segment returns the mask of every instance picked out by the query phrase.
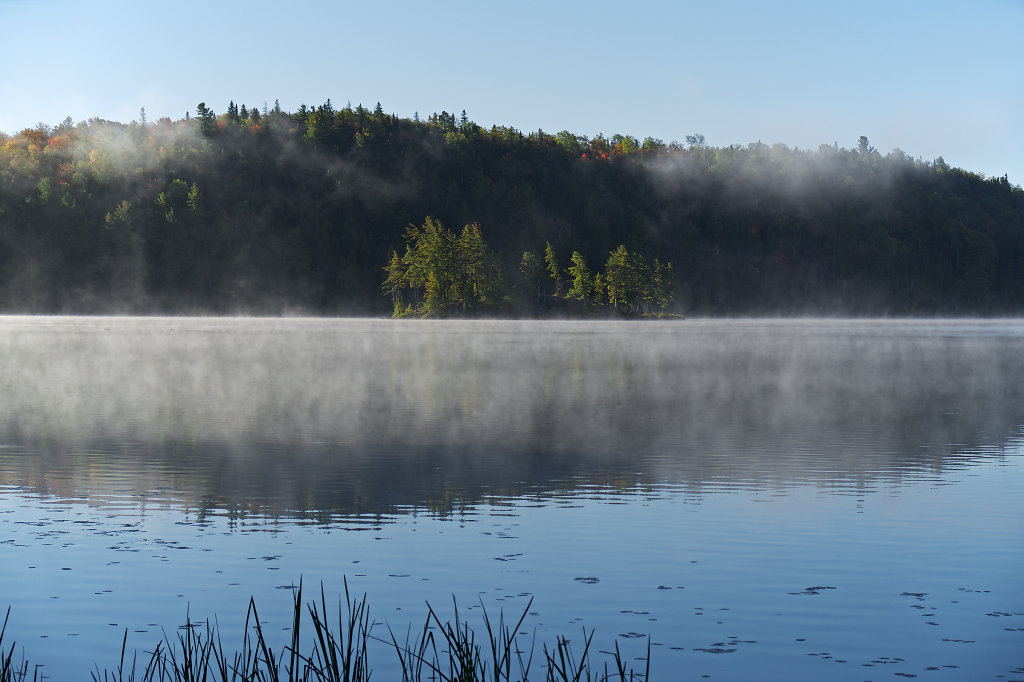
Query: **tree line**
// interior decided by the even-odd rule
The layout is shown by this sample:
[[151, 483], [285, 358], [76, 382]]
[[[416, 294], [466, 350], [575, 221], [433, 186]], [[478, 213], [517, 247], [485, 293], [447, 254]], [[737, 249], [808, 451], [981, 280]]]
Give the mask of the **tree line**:
[[[630, 253], [624, 244], [609, 253], [604, 271], [593, 272], [579, 251], [573, 251], [568, 267], [563, 269], [550, 242], [546, 243], [543, 264], [534, 250], [523, 251], [516, 280], [511, 281], [500, 266], [498, 256], [484, 239], [479, 223], [466, 224], [458, 235], [445, 228], [441, 222], [428, 216], [422, 226], [410, 225], [405, 232], [405, 252], [392, 251], [381, 289], [392, 301], [393, 317], [445, 317], [451, 314], [511, 313], [516, 315], [555, 311], [580, 314], [606, 312], [624, 315], [663, 315], [675, 296], [672, 263], [662, 265], [656, 257], [650, 264], [640, 253]], [[577, 302], [575, 306], [564, 305], [571, 301]]]
[[[680, 143], [623, 134], [591, 136], [478, 125], [464, 112], [399, 117], [378, 106], [335, 106], [329, 101], [288, 112], [274, 105], [229, 104], [220, 115], [204, 102], [182, 118], [117, 122], [98, 119], [39, 126], [0, 136], [0, 312], [29, 312], [394, 314], [396, 297], [413, 314], [469, 314], [482, 308], [501, 315], [540, 314], [550, 311], [701, 314], [1019, 314], [1024, 308], [1024, 192], [1005, 177], [988, 178], [937, 160], [915, 159], [898, 149], [882, 154], [863, 136], [849, 148], [827, 143], [812, 150], [758, 143], [713, 147], [698, 133]], [[436, 243], [468, 260], [429, 269], [404, 261], [406, 252], [426, 259]], [[382, 263], [390, 269], [394, 255], [404, 283], [381, 291]], [[477, 228], [448, 236], [439, 225], [485, 226], [486, 243]], [[566, 259], [549, 268], [546, 245]]]

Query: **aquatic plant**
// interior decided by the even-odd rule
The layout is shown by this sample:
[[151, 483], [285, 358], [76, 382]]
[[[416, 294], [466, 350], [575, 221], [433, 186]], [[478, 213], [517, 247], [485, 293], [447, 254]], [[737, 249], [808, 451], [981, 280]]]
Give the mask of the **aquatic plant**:
[[[401, 643], [388, 625], [388, 639], [375, 636], [365, 594], [356, 600], [344, 582], [344, 609], [339, 602], [336, 626], [331, 626], [323, 584], [319, 597], [304, 605], [301, 581], [294, 593], [292, 625], [289, 642], [275, 651], [262, 626], [254, 599], [249, 600], [241, 646], [233, 652], [224, 647], [217, 620], [197, 623], [186, 612], [186, 621], [173, 636], [165, 632], [162, 639], [140, 659], [137, 650], [128, 655], [126, 629], [116, 670], [95, 668], [90, 674], [93, 682], [369, 682], [372, 674], [369, 659], [369, 644], [376, 642], [392, 647], [397, 656], [402, 682], [528, 682], [531, 678], [548, 682], [645, 682], [649, 679], [650, 649], [649, 641], [644, 673], [629, 668], [617, 646], [608, 654], [614, 667], [594, 671], [591, 666], [591, 645], [595, 631], [583, 631], [583, 651], [576, 652], [569, 638], [558, 636], [553, 648], [543, 647], [544, 667], [542, 677], [530, 678], [536, 636], [534, 632], [528, 651], [520, 648], [517, 642], [532, 602], [532, 598], [516, 621], [506, 621], [502, 611], [494, 621], [480, 601], [485, 636], [479, 640], [453, 598], [454, 618], [443, 621], [428, 602], [424, 625], [414, 637], [410, 627]], [[14, 663], [14, 642], [3, 648], [9, 609], [0, 632], [0, 682], [24, 682], [40, 680], [38, 665], [29, 678], [29, 663], [24, 658]], [[313, 631], [304, 649], [300, 633], [305, 620], [307, 614]]]
[[[27, 681], [29, 664], [23, 657], [15, 663], [14, 659], [15, 643], [12, 642], [5, 654], [4, 647], [4, 637], [8, 620], [10, 615], [10, 607], [8, 607], [3, 624], [0, 628], [0, 682], [18, 682]], [[33, 672], [33, 681], [37, 679], [38, 669]]]

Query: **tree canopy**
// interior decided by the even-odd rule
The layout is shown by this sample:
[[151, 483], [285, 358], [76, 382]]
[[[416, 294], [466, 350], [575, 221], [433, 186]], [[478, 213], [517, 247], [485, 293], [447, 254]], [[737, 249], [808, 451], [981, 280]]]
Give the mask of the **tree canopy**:
[[395, 317], [414, 315], [429, 317], [444, 317], [453, 309], [467, 310], [493, 308], [502, 301], [505, 285], [495, 254], [483, 239], [479, 225], [475, 223], [465, 225], [460, 235], [456, 235], [432, 218], [428, 216], [422, 226], [409, 225], [405, 233], [406, 247], [402, 258], [394, 250], [386, 269], [387, 275], [382, 285], [384, 292], [392, 298]]
[[[393, 316], [445, 317], [451, 314], [510, 312], [521, 313], [525, 310], [594, 313], [607, 306], [610, 312], [630, 314], [663, 314], [672, 300], [671, 264], [664, 268], [656, 260], [649, 266], [641, 254], [630, 254], [623, 245], [611, 253], [605, 273], [593, 274], [578, 251], [573, 251], [566, 273], [572, 286], [563, 296], [557, 290], [549, 297], [543, 288], [533, 286], [540, 272], [540, 261], [532, 251], [524, 252], [520, 264], [522, 286], [517, 290], [510, 289], [494, 252], [484, 240], [479, 223], [467, 224], [457, 236], [432, 217], [428, 216], [422, 226], [410, 225], [406, 231], [404, 256], [393, 250], [380, 288], [393, 302]], [[629, 297], [605, 296], [613, 280], [612, 269], [617, 254], [623, 254], [628, 261]], [[561, 273], [549, 242], [546, 251], [551, 276], [561, 282]], [[574, 308], [565, 307], [564, 301], [577, 301], [581, 306]], [[551, 300], [561, 298], [563, 305], [553, 304]]]
[[[303, 105], [293, 112], [229, 100], [220, 116], [203, 101], [181, 120], [114, 122], [99, 119], [38, 126], [0, 137], [0, 312], [65, 312], [386, 314], [399, 305], [411, 314], [467, 314], [484, 309], [501, 314], [533, 314], [532, 300], [624, 311], [706, 314], [1020, 314], [1024, 308], [1024, 192], [1004, 177], [988, 178], [945, 163], [912, 158], [898, 149], [882, 154], [864, 135], [848, 149], [832, 143], [810, 151], [760, 143], [713, 147], [697, 132], [677, 143], [619, 133], [606, 137], [477, 125], [465, 112], [401, 118], [377, 106]], [[441, 224], [468, 226], [451, 234]]]

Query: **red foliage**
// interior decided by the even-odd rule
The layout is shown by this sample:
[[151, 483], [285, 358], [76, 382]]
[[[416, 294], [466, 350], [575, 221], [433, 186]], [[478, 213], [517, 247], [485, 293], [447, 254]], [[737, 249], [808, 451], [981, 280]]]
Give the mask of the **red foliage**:
[[47, 132], [38, 128], [34, 129], [25, 128], [17, 136], [28, 142], [33, 142], [37, 144], [43, 145], [48, 141], [49, 137]]
[[76, 137], [73, 131], [72, 133], [63, 135], [56, 135], [48, 139], [47, 148], [57, 151], [73, 144]]

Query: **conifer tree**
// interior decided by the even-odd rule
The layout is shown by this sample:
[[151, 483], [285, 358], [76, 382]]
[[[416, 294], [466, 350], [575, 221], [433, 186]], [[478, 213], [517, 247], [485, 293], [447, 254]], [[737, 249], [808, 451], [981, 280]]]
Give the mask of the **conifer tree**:
[[401, 259], [394, 251], [386, 268], [387, 275], [381, 287], [385, 294], [391, 295], [396, 317], [407, 312], [402, 308], [401, 291], [406, 288], [412, 290], [418, 299], [422, 291], [422, 303], [417, 303], [414, 312], [426, 317], [443, 317], [454, 307], [465, 309], [481, 306], [493, 306], [501, 301], [503, 294], [503, 282], [496, 255], [484, 240], [479, 224], [467, 224], [458, 238], [435, 219], [428, 216], [422, 226], [410, 225], [406, 231], [406, 253]]
[[194, 211], [198, 211], [200, 204], [200, 195], [197, 184], [193, 182], [189, 190], [187, 197], [187, 205]]
[[405, 278], [403, 264], [396, 251], [393, 251], [388, 265], [385, 269], [387, 276], [382, 285], [382, 290], [392, 299], [396, 312], [398, 311], [401, 303], [401, 290], [405, 282]]
[[662, 266], [656, 257], [653, 262], [652, 274], [653, 276], [653, 287], [652, 299], [655, 306], [663, 313], [672, 302], [674, 298], [674, 277], [672, 263], [669, 262]]
[[205, 102], [200, 102], [197, 106], [197, 115], [200, 131], [203, 136], [209, 137], [213, 135], [216, 130], [215, 116], [214, 112], [205, 105]]
[[500, 290], [500, 274], [498, 269], [496, 256], [483, 239], [479, 223], [465, 225], [457, 245], [462, 274], [461, 281], [465, 290], [462, 295], [463, 307], [479, 303], [495, 303]]
[[544, 295], [544, 270], [538, 257], [534, 252], [528, 250], [523, 253], [520, 263], [520, 271], [525, 286], [534, 290], [537, 295]]
[[606, 295], [607, 289], [605, 280], [603, 275], [601, 272], [597, 272], [594, 276], [593, 295], [593, 301], [596, 305], [600, 305], [602, 306], [606, 304]]
[[586, 304], [594, 287], [594, 279], [592, 274], [583, 257], [578, 251], [574, 251], [570, 257], [571, 264], [567, 271], [572, 283], [572, 284], [565, 297], [574, 299]]
[[628, 301], [629, 291], [629, 253], [625, 245], [621, 245], [611, 252], [605, 266], [605, 275], [609, 304], [613, 308], [618, 308], [620, 304]]
[[549, 274], [554, 284], [554, 295], [561, 295], [564, 284], [561, 275], [561, 270], [558, 264], [556, 255], [553, 247], [550, 242], [546, 242], [545, 249], [545, 263]]

